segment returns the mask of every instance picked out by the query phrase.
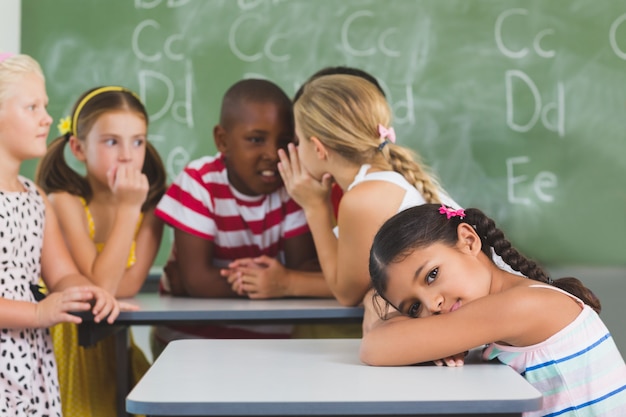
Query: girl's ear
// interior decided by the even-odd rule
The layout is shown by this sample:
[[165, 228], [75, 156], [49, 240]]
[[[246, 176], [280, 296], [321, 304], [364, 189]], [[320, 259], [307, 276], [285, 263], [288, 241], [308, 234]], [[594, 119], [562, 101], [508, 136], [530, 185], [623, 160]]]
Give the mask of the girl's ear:
[[325, 146], [318, 138], [313, 136], [310, 139], [314, 146], [314, 149], [318, 159], [322, 160], [326, 160], [328, 157], [328, 152], [325, 147]]
[[218, 151], [223, 154], [227, 154], [227, 143], [226, 132], [224, 128], [220, 125], [216, 125], [213, 130], [214, 142]]
[[473, 227], [467, 223], [460, 223], [457, 229], [457, 234], [458, 238], [457, 243], [457, 247], [463, 252], [469, 254], [476, 255], [481, 252], [482, 247], [482, 243], [477, 233]]
[[69, 146], [71, 151], [75, 158], [81, 162], [85, 162], [86, 160], [84, 145], [84, 142], [81, 141], [73, 135], [69, 139]]

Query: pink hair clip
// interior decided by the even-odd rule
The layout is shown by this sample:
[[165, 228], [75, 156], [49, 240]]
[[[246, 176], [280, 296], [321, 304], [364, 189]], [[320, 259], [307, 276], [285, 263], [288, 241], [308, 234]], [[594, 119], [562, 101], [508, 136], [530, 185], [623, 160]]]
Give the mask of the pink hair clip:
[[397, 142], [396, 141], [396, 137], [395, 132], [393, 127], [387, 128], [385, 127], [381, 124], [378, 125], [378, 130], [379, 136], [381, 140], [381, 143], [387, 140], [388, 140], [393, 143]]
[[440, 208], [439, 209], [439, 213], [441, 214], [445, 214], [447, 218], [448, 219], [449, 219], [456, 216], [460, 217], [462, 220], [466, 215], [464, 209], [460, 209], [456, 210], [446, 206], [442, 204]]

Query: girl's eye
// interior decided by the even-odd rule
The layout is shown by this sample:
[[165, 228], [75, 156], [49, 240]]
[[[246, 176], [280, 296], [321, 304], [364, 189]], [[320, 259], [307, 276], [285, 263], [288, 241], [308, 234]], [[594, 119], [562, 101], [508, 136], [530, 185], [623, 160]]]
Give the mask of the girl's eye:
[[427, 284], [432, 284], [430, 283], [434, 282], [437, 277], [438, 273], [438, 268], [435, 268], [427, 275], [426, 280]]
[[136, 147], [142, 147], [145, 142], [145, 140], [143, 139], [136, 139], [135, 141], [134, 139], [133, 145]]
[[105, 145], [109, 146], [113, 146], [118, 142], [114, 139], [108, 139], [104, 141]]
[[409, 306], [409, 308], [407, 312], [408, 316], [409, 316], [413, 318], [417, 318], [419, 315], [421, 308], [421, 303], [419, 302], [415, 302]]

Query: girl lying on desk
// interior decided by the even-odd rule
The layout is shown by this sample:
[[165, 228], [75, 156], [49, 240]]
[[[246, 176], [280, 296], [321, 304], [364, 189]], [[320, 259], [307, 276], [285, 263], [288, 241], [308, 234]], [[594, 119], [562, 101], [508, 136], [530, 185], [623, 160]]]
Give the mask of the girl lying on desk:
[[[403, 315], [378, 321], [362, 340], [361, 359], [370, 365], [405, 365], [451, 357], [474, 347], [489, 344], [483, 353], [484, 360], [498, 359], [521, 374], [544, 395], [543, 409], [525, 416], [626, 416], [626, 366], [609, 332], [597, 314], [600, 309], [599, 299], [576, 278], [562, 278], [554, 281], [534, 262], [523, 257], [509, 242], [491, 219], [477, 209], [455, 210], [443, 205], [428, 204], [404, 210], [388, 220], [377, 233], [371, 249], [369, 267], [373, 286], [379, 297]], [[523, 273], [527, 279], [498, 268], [492, 261], [488, 247], [493, 247], [506, 263]], [[463, 360], [445, 359], [449, 366], [463, 365]]]

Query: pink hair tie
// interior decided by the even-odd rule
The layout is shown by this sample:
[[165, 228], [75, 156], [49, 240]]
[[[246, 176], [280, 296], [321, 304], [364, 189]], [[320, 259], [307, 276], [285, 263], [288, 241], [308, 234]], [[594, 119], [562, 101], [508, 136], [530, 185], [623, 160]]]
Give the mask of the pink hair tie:
[[441, 214], [445, 214], [447, 218], [448, 219], [449, 219], [456, 216], [460, 217], [462, 220], [466, 215], [464, 209], [460, 209], [456, 210], [446, 206], [442, 204], [440, 208], [439, 209], [439, 213]]
[[396, 137], [395, 132], [393, 127], [387, 128], [381, 124], [378, 124], [378, 131], [380, 140], [380, 144], [378, 147], [379, 151], [383, 149], [385, 145], [389, 142], [394, 143], [396, 142]]
[[14, 54], [9, 52], [4, 52], [6, 53], [0, 53], [0, 63], [9, 58], [13, 56], [14, 56]]

